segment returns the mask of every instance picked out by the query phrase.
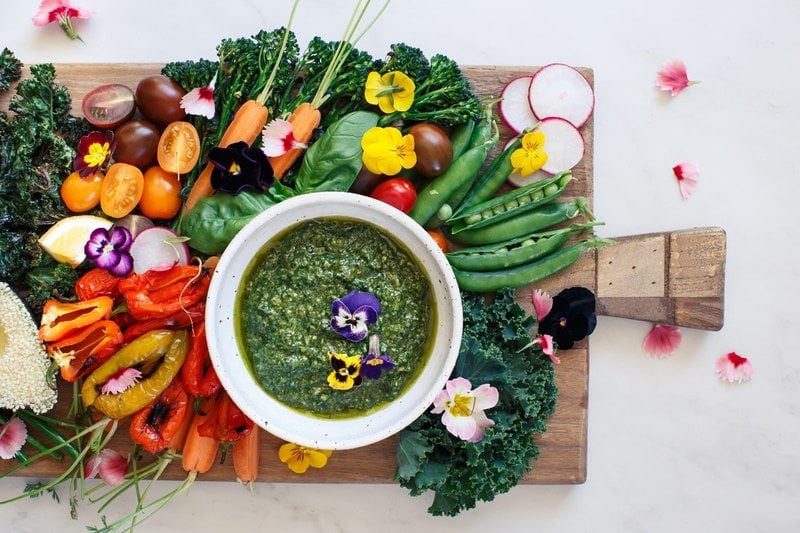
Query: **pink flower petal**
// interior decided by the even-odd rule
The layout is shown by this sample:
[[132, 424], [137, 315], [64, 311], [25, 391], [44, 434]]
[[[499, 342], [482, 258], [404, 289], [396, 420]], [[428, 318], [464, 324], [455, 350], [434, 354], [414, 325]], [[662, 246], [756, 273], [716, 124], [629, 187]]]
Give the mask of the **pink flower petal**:
[[653, 356], [663, 357], [672, 354], [680, 345], [682, 338], [681, 333], [677, 327], [661, 325], [656, 324], [647, 334], [643, 342], [643, 348], [646, 353]]
[[4, 425], [0, 426], [0, 458], [5, 459], [12, 459], [18, 451], [20, 451], [27, 439], [27, 428], [24, 422], [20, 418], [13, 417]]
[[662, 68], [658, 70], [656, 84], [660, 89], [670, 92], [673, 97], [689, 86], [698, 82], [689, 81], [685, 64], [681, 60], [676, 60], [665, 64]]
[[553, 337], [547, 333], [536, 338], [533, 342], [540, 344], [542, 348], [544, 354], [548, 356], [554, 364], [560, 364], [560, 359], [555, 355], [555, 351], [553, 341]]
[[295, 148], [306, 148], [306, 145], [297, 141], [294, 136], [293, 129], [293, 125], [288, 121], [281, 119], [274, 119], [267, 124], [263, 130], [262, 135], [262, 149], [268, 157], [277, 157], [282, 155]]
[[683, 198], [686, 199], [693, 193], [696, 187], [699, 176], [699, 169], [694, 163], [688, 162], [683, 162], [673, 167], [673, 172], [678, 181], [680, 193]]
[[734, 352], [731, 352], [720, 357], [715, 364], [715, 369], [720, 378], [731, 383], [735, 382], [740, 383], [748, 381], [751, 379], [753, 372], [752, 366], [748, 359], [739, 355]]
[[44, 26], [50, 23], [58, 21], [63, 18], [69, 18], [88, 19], [95, 11], [71, 5], [69, 0], [43, 0], [40, 4], [38, 10], [32, 19], [35, 26]]
[[181, 98], [180, 106], [187, 114], [203, 116], [209, 119], [213, 119], [215, 115], [215, 111], [214, 90], [212, 85], [193, 89]]
[[120, 484], [124, 481], [128, 465], [128, 460], [120, 454], [114, 450], [106, 448], [93, 456], [86, 463], [84, 467], [84, 478], [89, 479], [96, 477], [99, 473], [101, 480], [110, 487], [114, 487]]
[[105, 384], [101, 388], [101, 393], [106, 394], [114, 394], [123, 392], [137, 383], [143, 374], [137, 368], [125, 368], [107, 380]]
[[533, 293], [532, 298], [535, 313], [537, 320], [542, 320], [548, 315], [553, 305], [553, 299], [550, 294], [540, 289], [536, 289]]

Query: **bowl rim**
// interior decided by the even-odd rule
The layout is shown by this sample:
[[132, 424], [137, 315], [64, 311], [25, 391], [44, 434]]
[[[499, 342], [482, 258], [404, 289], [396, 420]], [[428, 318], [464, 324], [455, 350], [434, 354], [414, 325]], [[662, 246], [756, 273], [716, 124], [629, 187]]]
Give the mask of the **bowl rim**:
[[[259, 426], [279, 438], [299, 445], [332, 450], [362, 447], [387, 438], [403, 429], [425, 412], [451, 375], [459, 352], [463, 325], [462, 303], [455, 276], [443, 252], [424, 228], [400, 210], [378, 200], [348, 192], [316, 192], [301, 195], [282, 201], [257, 215], [236, 234], [219, 258], [208, 292], [205, 318], [207, 340], [211, 361], [224, 388], [241, 410]], [[277, 234], [308, 220], [332, 217], [353, 219], [377, 226], [373, 218], [397, 225], [394, 231], [384, 227], [380, 228], [405, 244], [426, 272], [439, 308], [435, 327], [435, 339], [425, 369], [401, 395], [387, 405], [362, 416], [328, 419], [305, 414], [284, 405], [267, 394], [253, 378], [247, 383], [237, 383], [243, 370], [250, 374], [235, 337], [232, 306], [241, 280], [236, 277], [246, 270], [260, 249]], [[318, 432], [313, 435], [303, 434], [285, 421], [291, 420], [316, 426]], [[277, 410], [278, 417], [267, 418], [261, 411], [264, 407]], [[240, 249], [256, 248], [249, 254], [240, 254]], [[416, 386], [422, 383], [431, 383], [423, 391]], [[397, 233], [414, 240], [410, 243], [403, 240]], [[349, 430], [357, 433], [349, 436], [339, 434]], [[282, 223], [275, 227], [274, 220]]]

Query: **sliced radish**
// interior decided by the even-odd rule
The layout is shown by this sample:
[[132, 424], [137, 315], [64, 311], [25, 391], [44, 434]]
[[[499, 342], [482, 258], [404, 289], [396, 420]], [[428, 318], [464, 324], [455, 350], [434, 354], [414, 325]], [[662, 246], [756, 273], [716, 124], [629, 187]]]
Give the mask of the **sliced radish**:
[[529, 104], [535, 117], [542, 119], [552, 117], [560, 117], [572, 123], [575, 127], [580, 128], [592, 114], [594, 106], [594, 93], [587, 79], [577, 70], [571, 66], [560, 63], [554, 63], [543, 67], [533, 75], [529, 90]]
[[501, 93], [501, 100], [499, 104], [499, 115], [509, 128], [516, 133], [520, 133], [527, 128], [530, 128], [537, 123], [537, 119], [534, 115], [530, 106], [529, 99], [529, 90], [532, 76], [521, 76], [512, 80], [506, 84]]
[[562, 171], [571, 169], [580, 162], [584, 155], [585, 145], [582, 135], [576, 127], [564, 118], [550, 117], [542, 120], [537, 129], [545, 134], [544, 150], [548, 155], [547, 161], [541, 170], [550, 174], [555, 174]]
[[513, 186], [518, 187], [522, 187], [539, 180], [551, 177], [551, 174], [547, 173], [542, 170], [537, 171], [532, 173], [525, 177], [523, 177], [518, 173], [511, 173], [508, 178], [508, 182]]
[[177, 264], [184, 265], [188, 264], [190, 257], [188, 246], [175, 232], [165, 227], [158, 226], [142, 230], [131, 244], [130, 253], [133, 259], [134, 273], [140, 274], [152, 269], [160, 270], [169, 268]]

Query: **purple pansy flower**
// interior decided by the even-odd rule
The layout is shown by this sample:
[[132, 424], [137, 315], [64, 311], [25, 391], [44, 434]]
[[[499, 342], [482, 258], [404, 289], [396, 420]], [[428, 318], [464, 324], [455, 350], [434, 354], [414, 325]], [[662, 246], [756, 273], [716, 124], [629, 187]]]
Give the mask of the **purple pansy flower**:
[[86, 256], [98, 267], [104, 269], [117, 276], [127, 276], [133, 269], [133, 260], [129, 252], [130, 247], [133, 240], [132, 235], [129, 230], [123, 227], [113, 227], [110, 232], [104, 228], [97, 228], [91, 234], [84, 248]]
[[353, 290], [342, 298], [334, 300], [332, 304], [332, 313], [331, 326], [335, 332], [353, 342], [358, 342], [366, 338], [368, 331], [368, 326], [375, 323], [381, 310], [381, 306], [379, 300], [372, 293]]
[[369, 349], [367, 355], [362, 358], [361, 363], [361, 369], [360, 373], [363, 377], [374, 380], [379, 379], [383, 371], [388, 371], [394, 369], [396, 365], [393, 361], [390, 356], [380, 353], [380, 338], [376, 335], [371, 335], [369, 341]]

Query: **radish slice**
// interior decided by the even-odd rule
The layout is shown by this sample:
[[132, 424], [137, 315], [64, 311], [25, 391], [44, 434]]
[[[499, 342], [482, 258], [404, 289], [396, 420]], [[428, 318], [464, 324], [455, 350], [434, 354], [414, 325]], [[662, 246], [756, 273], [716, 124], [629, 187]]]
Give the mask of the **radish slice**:
[[133, 269], [136, 274], [141, 274], [151, 269], [167, 269], [177, 264], [184, 265], [188, 264], [190, 256], [188, 247], [175, 232], [165, 227], [157, 226], [141, 231], [133, 241], [130, 248], [130, 253], [133, 259]]
[[530, 106], [529, 99], [529, 92], [532, 76], [521, 76], [512, 80], [506, 84], [501, 93], [501, 100], [499, 104], [499, 114], [501, 118], [509, 128], [518, 134], [527, 128], [531, 128], [538, 122]]
[[541, 169], [523, 178], [519, 173], [511, 173], [508, 178], [509, 184], [516, 187], [522, 187], [539, 180], [551, 177], [551, 174], [547, 173]]
[[547, 161], [541, 170], [550, 174], [555, 174], [572, 168], [580, 162], [583, 157], [585, 148], [583, 137], [576, 127], [564, 118], [550, 117], [542, 120], [537, 129], [545, 134], [544, 150], [548, 155]]
[[543, 67], [533, 75], [529, 90], [529, 103], [533, 113], [538, 119], [553, 117], [560, 117], [572, 123], [576, 128], [580, 128], [592, 114], [594, 106], [594, 93], [591, 86], [585, 77], [577, 70], [571, 66], [559, 63], [554, 63]]

